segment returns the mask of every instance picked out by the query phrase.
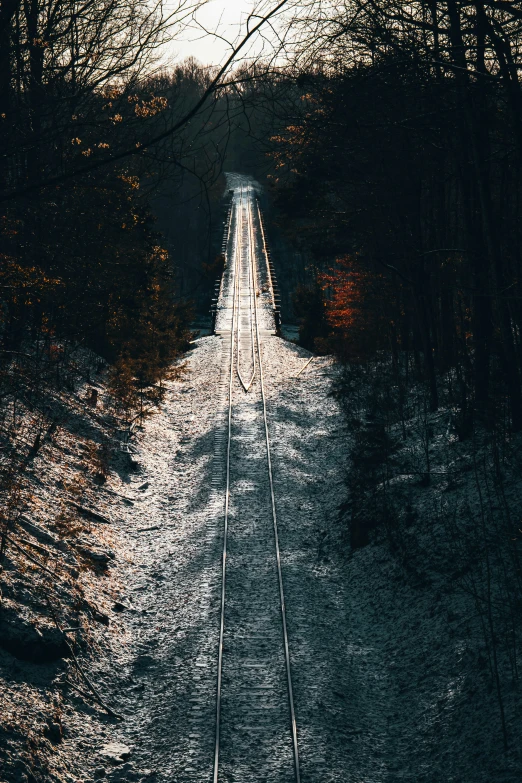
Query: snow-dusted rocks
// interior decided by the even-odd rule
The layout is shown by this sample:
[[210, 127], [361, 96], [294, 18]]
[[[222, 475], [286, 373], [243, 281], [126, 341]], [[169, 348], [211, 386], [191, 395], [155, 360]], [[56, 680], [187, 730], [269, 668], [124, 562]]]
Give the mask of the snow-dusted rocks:
[[100, 752], [100, 756], [113, 763], [118, 764], [125, 762], [130, 758], [132, 752], [130, 747], [120, 742], [113, 741], [108, 743], [101, 748]]

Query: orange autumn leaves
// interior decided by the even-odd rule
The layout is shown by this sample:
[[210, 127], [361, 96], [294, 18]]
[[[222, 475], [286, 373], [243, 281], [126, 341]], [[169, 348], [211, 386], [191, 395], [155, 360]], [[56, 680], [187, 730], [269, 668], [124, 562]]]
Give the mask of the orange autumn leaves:
[[332, 332], [332, 341], [334, 350], [349, 360], [354, 361], [366, 359], [380, 350], [389, 347], [389, 336], [394, 324], [396, 306], [389, 282], [381, 273], [368, 267], [356, 256], [345, 256], [336, 260], [335, 267], [320, 276], [320, 282], [323, 288], [327, 320]]

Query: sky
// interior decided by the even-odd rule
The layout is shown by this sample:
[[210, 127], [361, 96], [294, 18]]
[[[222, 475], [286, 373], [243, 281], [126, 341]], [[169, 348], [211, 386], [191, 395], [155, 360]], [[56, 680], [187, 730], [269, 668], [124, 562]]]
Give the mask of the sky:
[[[197, 13], [195, 22], [187, 29], [176, 36], [175, 40], [165, 48], [165, 61], [170, 62], [182, 60], [190, 56], [194, 57], [204, 65], [221, 64], [231, 52], [231, 48], [222, 38], [232, 41], [236, 40], [240, 34], [245, 31], [244, 24], [249, 13], [255, 5], [261, 5], [253, 0], [208, 0]], [[250, 52], [250, 54], [259, 53], [259, 41]], [[275, 4], [267, 1], [261, 4], [268, 9]], [[206, 34], [202, 28], [212, 33], [218, 33], [218, 35]]]

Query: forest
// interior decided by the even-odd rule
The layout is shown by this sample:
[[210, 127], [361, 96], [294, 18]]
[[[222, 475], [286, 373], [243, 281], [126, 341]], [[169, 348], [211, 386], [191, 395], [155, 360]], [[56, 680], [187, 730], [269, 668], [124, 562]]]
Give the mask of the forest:
[[[522, 397], [522, 3], [515, 0], [307, 0], [260, 4], [223, 64], [161, 60], [165, 44], [181, 36], [203, 3], [178, 0], [171, 9], [153, 0], [1, 0], [0, 21], [0, 582], [6, 576], [5, 597], [14, 600], [13, 578], [33, 590], [42, 552], [28, 543], [26, 517], [34, 499], [35, 465], [76, 415], [100, 430], [89, 453], [91, 481], [103, 487], [111, 473], [135, 464], [113, 444], [137, 422], [141, 428], [166, 399], [169, 383], [183, 378], [185, 358], [198, 335], [212, 329], [210, 311], [226, 262], [222, 242], [231, 205], [228, 172], [254, 177], [281, 292], [283, 325], [298, 332], [296, 343], [318, 361], [331, 358], [337, 368], [330, 397], [339, 406], [349, 433], [343, 448], [342, 497], [325, 536], [347, 564], [359, 552], [381, 544], [413, 588], [463, 595], [471, 608], [462, 621], [466, 646], [480, 671], [480, 686], [468, 683], [468, 700], [491, 699], [495, 738], [506, 762], [497, 781], [512, 782], [520, 765], [520, 676], [522, 600], [522, 532], [520, 528]], [[269, 31], [260, 55], [241, 52], [257, 31]], [[16, 643], [0, 617], [0, 647], [12, 652]], [[471, 783], [487, 780], [467, 766], [471, 777], [447, 777]], [[63, 520], [55, 528], [59, 536], [73, 535]], [[51, 781], [36, 764], [33, 780]], [[437, 783], [436, 773], [416, 779]]]

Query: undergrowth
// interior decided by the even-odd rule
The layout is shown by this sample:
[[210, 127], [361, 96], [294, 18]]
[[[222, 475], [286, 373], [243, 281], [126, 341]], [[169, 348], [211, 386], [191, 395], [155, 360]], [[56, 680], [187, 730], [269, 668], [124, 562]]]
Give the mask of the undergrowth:
[[384, 544], [412, 587], [443, 590], [467, 596], [469, 615], [463, 619], [468, 628], [469, 641], [477, 661], [483, 661], [483, 686], [496, 692], [499, 723], [505, 749], [516, 746], [516, 717], [520, 695], [522, 604], [522, 533], [520, 523], [521, 478], [520, 436], [509, 431], [507, 412], [499, 400], [487, 419], [476, 416], [472, 427], [463, 433], [455, 376], [448, 374], [439, 381], [440, 408], [432, 413], [426, 384], [404, 365], [400, 373], [384, 355], [371, 363], [344, 365], [337, 382], [336, 392], [352, 432], [347, 480], [347, 500], [340, 512], [352, 552], [371, 543]]

